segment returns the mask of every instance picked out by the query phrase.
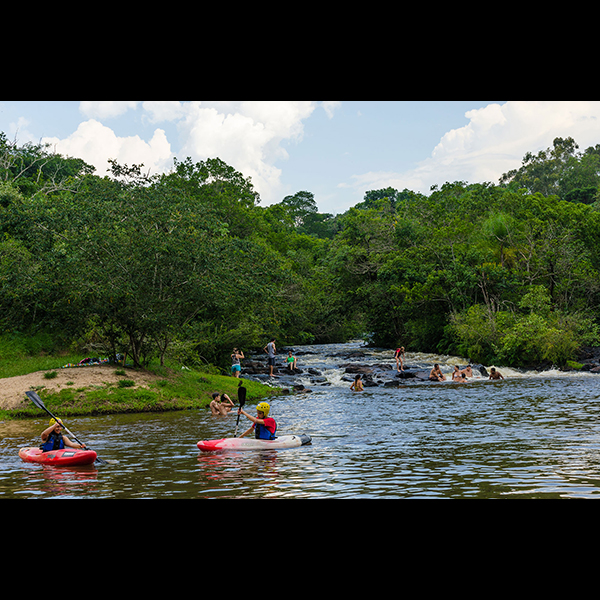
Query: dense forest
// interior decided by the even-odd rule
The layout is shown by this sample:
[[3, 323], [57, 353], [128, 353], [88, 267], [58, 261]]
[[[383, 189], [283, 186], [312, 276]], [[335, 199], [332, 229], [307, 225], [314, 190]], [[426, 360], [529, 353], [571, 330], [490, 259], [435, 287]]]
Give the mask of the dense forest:
[[264, 208], [250, 180], [219, 159], [175, 161], [170, 173], [150, 175], [139, 165], [120, 165], [111, 160], [111, 176], [100, 177], [83, 160], [58, 156], [41, 144], [17, 145], [0, 132], [0, 336], [40, 336], [58, 347], [75, 347], [106, 354], [127, 353], [137, 366], [168, 358], [186, 364], [212, 364], [226, 367], [233, 345], [248, 350], [260, 348], [273, 336], [281, 345], [343, 341], [362, 335], [377, 346], [460, 355], [485, 364], [530, 365], [545, 362], [560, 365], [575, 358], [580, 347], [599, 343], [600, 298], [600, 145], [581, 151], [573, 139], [557, 138], [550, 149], [524, 157], [521, 168], [504, 174], [497, 184], [454, 182], [432, 187], [429, 195], [391, 188], [367, 192], [362, 202], [340, 215], [320, 214], [312, 192], [302, 191]]

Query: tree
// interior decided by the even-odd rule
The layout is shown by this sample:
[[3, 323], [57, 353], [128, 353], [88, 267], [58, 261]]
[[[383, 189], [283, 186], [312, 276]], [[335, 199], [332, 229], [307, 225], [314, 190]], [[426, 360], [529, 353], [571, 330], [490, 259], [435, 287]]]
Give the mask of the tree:
[[579, 146], [572, 137], [564, 139], [559, 137], [554, 139], [552, 148], [540, 151], [536, 156], [529, 151], [523, 159], [523, 163], [520, 169], [511, 170], [500, 178], [500, 185], [508, 186], [512, 189], [525, 188], [531, 193], [540, 193], [546, 196], [556, 194], [566, 200], [569, 194], [577, 190], [588, 190], [585, 194], [581, 191], [568, 199], [580, 201], [583, 196], [586, 202], [590, 201], [592, 196], [590, 188], [598, 189], [600, 182], [600, 146], [590, 147], [583, 153], [578, 153]]

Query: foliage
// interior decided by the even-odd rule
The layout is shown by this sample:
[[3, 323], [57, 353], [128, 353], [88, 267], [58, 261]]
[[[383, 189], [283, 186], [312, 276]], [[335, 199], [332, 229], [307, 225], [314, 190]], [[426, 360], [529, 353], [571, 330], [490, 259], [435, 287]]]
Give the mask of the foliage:
[[231, 348], [260, 349], [271, 336], [281, 344], [340, 342], [363, 334], [380, 346], [462, 354], [480, 362], [503, 361], [509, 364], [564, 363], [575, 358], [580, 345], [597, 343], [600, 296], [600, 213], [597, 202], [600, 179], [600, 145], [580, 152], [574, 140], [557, 138], [550, 149], [525, 156], [522, 167], [503, 176], [499, 185], [452, 182], [433, 187], [429, 196], [407, 190], [369, 190], [362, 202], [340, 215], [320, 214], [313, 193], [302, 190], [264, 208], [250, 180], [219, 159], [175, 161], [171, 172], [149, 177], [140, 165], [111, 164], [111, 176], [99, 177], [82, 160], [58, 156], [42, 145], [10, 143], [0, 134], [0, 333], [21, 339], [47, 337], [56, 345], [103, 354], [127, 353], [136, 366], [170, 358], [191, 366], [227, 370]]

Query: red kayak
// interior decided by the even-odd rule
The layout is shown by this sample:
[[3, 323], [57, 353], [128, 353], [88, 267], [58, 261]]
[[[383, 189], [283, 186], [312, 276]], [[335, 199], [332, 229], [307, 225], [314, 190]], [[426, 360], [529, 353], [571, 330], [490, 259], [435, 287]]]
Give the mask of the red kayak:
[[93, 464], [97, 457], [97, 453], [92, 450], [84, 450], [67, 448], [59, 450], [55, 450], [44, 452], [39, 447], [31, 447], [27, 448], [20, 448], [19, 455], [23, 461], [27, 462], [43, 464], [54, 466], [80, 466]]

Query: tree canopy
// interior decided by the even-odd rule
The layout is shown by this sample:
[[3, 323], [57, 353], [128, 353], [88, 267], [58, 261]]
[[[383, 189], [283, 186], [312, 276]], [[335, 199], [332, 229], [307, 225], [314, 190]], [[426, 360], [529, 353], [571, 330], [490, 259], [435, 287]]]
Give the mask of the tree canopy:
[[365, 335], [374, 345], [459, 354], [475, 361], [522, 365], [547, 361], [559, 365], [574, 357], [581, 346], [598, 343], [600, 292], [600, 144], [581, 152], [573, 138], [557, 138], [551, 149], [525, 156], [521, 168], [503, 175], [498, 183], [447, 182], [428, 194], [390, 188], [366, 192], [364, 201], [340, 215], [320, 214], [313, 193], [303, 190], [263, 208], [250, 180], [219, 159], [175, 161], [170, 173], [148, 176], [141, 165], [120, 165], [111, 160], [111, 176], [99, 177], [82, 159], [61, 157], [42, 144], [19, 146], [0, 133], [0, 329], [5, 332], [48, 332], [63, 342], [129, 354], [137, 366], [168, 355], [184, 363], [205, 362], [225, 366], [232, 347], [258, 348], [274, 335], [284, 344], [343, 341]]

